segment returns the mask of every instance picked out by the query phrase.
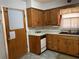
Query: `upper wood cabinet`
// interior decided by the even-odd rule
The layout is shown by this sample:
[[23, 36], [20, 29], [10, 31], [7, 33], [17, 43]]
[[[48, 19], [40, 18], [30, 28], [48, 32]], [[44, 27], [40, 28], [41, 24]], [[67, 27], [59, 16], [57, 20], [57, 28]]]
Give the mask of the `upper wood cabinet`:
[[56, 25], [54, 26], [58, 25], [58, 17], [60, 10], [59, 9], [55, 9], [45, 10], [41, 10], [33, 8], [28, 8], [27, 10], [28, 22], [28, 26], [31, 27], [45, 26], [51, 25], [53, 26]]
[[60, 14], [60, 9], [58, 8], [56, 9], [52, 9], [50, 10], [50, 14], [51, 24], [54, 25], [59, 25], [58, 21], [60, 20], [60, 16], [59, 18]]
[[74, 13], [79, 13], [79, 7], [77, 6], [78, 7], [74, 7], [61, 9], [60, 14], [62, 15], [63, 14]]
[[43, 26], [43, 11], [41, 10], [36, 9], [32, 8], [28, 8], [27, 11], [28, 22], [28, 26], [31, 27]]
[[50, 10], [46, 10], [45, 12], [44, 10], [44, 24], [45, 26], [50, 25], [52, 25], [52, 23], [50, 15]]
[[49, 25], [56, 26], [60, 24], [59, 21], [60, 23], [60, 9], [58, 8], [56, 9], [52, 9], [44, 11], [44, 19], [45, 25]]

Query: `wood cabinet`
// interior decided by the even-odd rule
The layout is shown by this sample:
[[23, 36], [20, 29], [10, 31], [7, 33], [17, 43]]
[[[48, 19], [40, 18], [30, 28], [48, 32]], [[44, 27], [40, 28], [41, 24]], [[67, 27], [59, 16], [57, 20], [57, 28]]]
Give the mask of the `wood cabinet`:
[[77, 36], [70, 36], [62, 35], [58, 35], [52, 34], [54, 35], [47, 35], [47, 48], [50, 50], [52, 50], [64, 53], [75, 56], [79, 57], [79, 37]]
[[79, 56], [79, 39], [75, 39], [74, 42], [74, 55]]
[[58, 40], [58, 51], [60, 52], [67, 53], [67, 44], [66, 39], [63, 38], [63, 36], [58, 36], [57, 34]]
[[58, 40], [56, 35], [47, 35], [47, 48], [49, 49], [58, 51]]
[[40, 54], [44, 51], [46, 50], [46, 40], [45, 35], [41, 36], [36, 36], [30, 35], [29, 38], [30, 52], [37, 54]]
[[58, 23], [58, 22], [60, 19], [59, 15], [60, 17], [60, 9], [58, 8], [56, 9], [52, 9], [50, 10], [50, 14], [51, 24], [56, 26], [61, 24]]
[[71, 13], [71, 8], [64, 8], [66, 9], [61, 9], [60, 15], [61, 14], [66, 14]]
[[27, 10], [28, 22], [28, 26], [31, 27], [45, 26], [52, 25], [50, 26], [54, 26], [58, 25], [58, 24], [59, 16], [58, 18], [60, 10], [59, 9], [55, 9], [45, 10], [41, 10], [33, 8], [28, 8]]
[[73, 8], [71, 8], [71, 12], [74, 13], [79, 13], [79, 6]]
[[79, 11], [79, 7], [77, 6], [73, 7], [65, 7], [57, 8], [46, 10], [42, 10], [34, 8], [28, 8], [27, 10], [28, 22], [28, 26], [31, 27], [45, 26], [51, 25], [52, 26], [59, 26], [61, 22], [61, 18], [62, 16], [60, 15], [71, 13], [78, 13]]
[[60, 14], [64, 15], [63, 14], [75, 13], [79, 13], [79, 7], [77, 6], [75, 7], [73, 7], [61, 9]]
[[27, 10], [28, 22], [28, 26], [30, 27], [34, 27], [43, 26], [43, 11], [41, 10], [36, 9], [32, 8], [28, 8]]
[[52, 25], [52, 22], [50, 16], [50, 10], [46, 10], [45, 12], [44, 10], [44, 26], [51, 25]]
[[60, 14], [60, 9], [58, 8], [59, 9], [55, 9], [45, 10], [44, 13], [44, 20], [45, 24], [44, 22], [45, 25], [50, 25], [55, 26], [59, 25], [58, 21], [60, 20], [60, 16], [59, 18]]

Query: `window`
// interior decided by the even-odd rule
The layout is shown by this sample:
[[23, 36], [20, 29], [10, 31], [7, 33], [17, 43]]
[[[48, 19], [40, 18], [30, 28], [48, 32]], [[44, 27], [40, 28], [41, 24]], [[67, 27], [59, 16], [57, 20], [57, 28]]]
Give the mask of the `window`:
[[64, 14], [62, 15], [61, 24], [61, 29], [68, 30], [78, 30], [79, 28], [79, 13], [70, 13], [68, 14]]

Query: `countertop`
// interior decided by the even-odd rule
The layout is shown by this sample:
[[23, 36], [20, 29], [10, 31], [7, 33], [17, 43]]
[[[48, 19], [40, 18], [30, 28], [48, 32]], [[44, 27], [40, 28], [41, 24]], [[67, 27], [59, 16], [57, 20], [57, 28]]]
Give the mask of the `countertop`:
[[55, 33], [48, 33], [46, 34], [51, 34], [60, 35], [71, 36], [78, 36], [79, 38], [79, 35], [73, 34], [63, 34], [57, 33], [59, 34]]
[[45, 34], [50, 34], [61, 35], [72, 36], [79, 36], [79, 35], [73, 34], [60, 34], [60, 31], [41, 31], [40, 33], [30, 32], [29, 31], [29, 35], [38, 36], [47, 35]]
[[[32, 29], [28, 31], [28, 35], [39, 36], [41, 36], [47, 34], [51, 34], [60, 35], [73, 36], [79, 36], [79, 35], [73, 34], [60, 34], [61, 30], [60, 31], [59, 27], [53, 27], [55, 28], [51, 27], [53, 28], [50, 27], [48, 28], [43, 29], [45, 28], [41, 29], [37, 28], [39, 29]], [[37, 33], [38, 32], [40, 33]]]

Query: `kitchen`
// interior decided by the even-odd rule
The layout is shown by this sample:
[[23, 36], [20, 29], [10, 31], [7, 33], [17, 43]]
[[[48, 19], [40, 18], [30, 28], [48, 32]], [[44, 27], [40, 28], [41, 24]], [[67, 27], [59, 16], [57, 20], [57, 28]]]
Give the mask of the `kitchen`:
[[79, 48], [78, 44], [79, 40], [77, 39], [79, 39], [79, 35], [77, 34], [79, 34], [78, 30], [79, 32], [78, 28], [79, 24], [78, 25], [79, 19], [78, 21], [79, 17], [78, 19], [79, 15], [78, 17], [79, 8], [78, 4], [71, 4], [73, 5], [68, 5], [60, 7], [48, 9], [47, 10], [43, 10], [31, 7], [27, 9], [28, 23], [29, 28], [28, 30], [29, 38], [29, 42], [30, 52], [35, 53], [33, 54], [38, 54], [38, 55], [46, 51], [47, 50], [49, 50], [65, 54], [78, 57], [79, 50], [78, 46]]
[[4, 1], [0, 1], [1, 8], [0, 15], [1, 16], [0, 23], [0, 48], [3, 48], [1, 49], [0, 50], [0, 58], [3, 59], [79, 59], [79, 22], [79, 0], [16, 0], [2, 0]]

